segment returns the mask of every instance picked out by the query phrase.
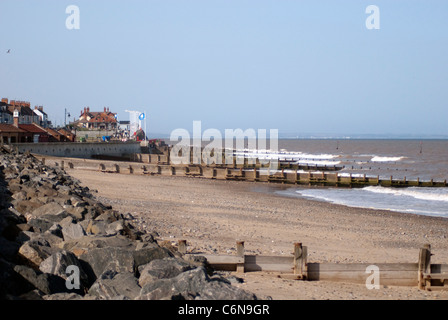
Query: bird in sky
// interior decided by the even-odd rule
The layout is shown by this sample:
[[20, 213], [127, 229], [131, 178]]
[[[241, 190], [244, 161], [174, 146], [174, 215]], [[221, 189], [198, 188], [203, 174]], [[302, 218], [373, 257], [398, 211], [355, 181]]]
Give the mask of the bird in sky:
[[8, 48], [7, 53], [10, 53], [11, 49], [9, 49]]

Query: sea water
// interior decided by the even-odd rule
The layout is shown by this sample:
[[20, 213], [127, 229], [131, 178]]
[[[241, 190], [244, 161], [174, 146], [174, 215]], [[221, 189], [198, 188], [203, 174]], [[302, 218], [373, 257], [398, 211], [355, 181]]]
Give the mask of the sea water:
[[[442, 181], [448, 179], [448, 140], [389, 140], [385, 139], [371, 140], [362, 140], [352, 139], [342, 140], [326, 139], [322, 140], [310, 139], [288, 139], [279, 141], [279, 152], [270, 155], [274, 158], [291, 160], [297, 163], [324, 166], [335, 166], [344, 168], [337, 173], [341, 175], [378, 176], [383, 179], [401, 179], [427, 181], [431, 180]], [[283, 191], [278, 194], [301, 197], [355, 207], [379, 209], [448, 218], [448, 188], [428, 188], [422, 187], [392, 188], [377, 186], [370, 186], [362, 188], [316, 188], [296, 187]]]

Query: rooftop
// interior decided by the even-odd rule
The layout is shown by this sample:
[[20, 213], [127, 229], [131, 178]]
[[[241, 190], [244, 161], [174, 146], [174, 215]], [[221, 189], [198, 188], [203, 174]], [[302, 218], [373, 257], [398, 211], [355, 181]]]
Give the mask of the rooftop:
[[25, 132], [25, 131], [10, 124], [0, 124], [0, 132], [17, 132], [21, 133]]
[[35, 124], [19, 124], [19, 128], [23, 130], [28, 132], [44, 134], [48, 134], [44, 129], [39, 126]]

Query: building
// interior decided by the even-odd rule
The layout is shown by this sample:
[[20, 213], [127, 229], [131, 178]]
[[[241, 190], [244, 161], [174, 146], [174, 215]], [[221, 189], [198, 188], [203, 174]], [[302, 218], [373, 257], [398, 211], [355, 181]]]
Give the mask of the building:
[[49, 125], [49, 123], [47, 114], [43, 110], [42, 106], [37, 107], [37, 105], [33, 111], [30, 102], [24, 101], [10, 100], [10, 101], [6, 98], [2, 98], [0, 104], [0, 123], [13, 124], [14, 121], [13, 116], [14, 112], [18, 112], [19, 124], [30, 124], [35, 123], [40, 125], [44, 127]]
[[36, 143], [45, 142], [50, 142], [50, 136], [51, 136], [45, 129], [34, 123], [32, 124], [20, 124], [19, 123], [18, 128], [30, 134], [27, 137], [26, 141], [19, 141], [22, 142], [32, 142]]
[[48, 115], [43, 110], [43, 106], [35, 106], [34, 110], [33, 111], [39, 118], [39, 125], [44, 128], [48, 128], [50, 123], [48, 119]]
[[117, 125], [116, 113], [110, 112], [109, 108], [104, 107], [104, 111], [100, 112], [92, 112], [88, 106], [81, 112], [79, 119], [72, 124], [80, 128], [85, 128], [91, 130], [117, 130]]
[[0, 123], [0, 143], [8, 144], [21, 142], [22, 141], [30, 140], [32, 139], [32, 135], [30, 133], [23, 130], [15, 126], [10, 124]]
[[50, 128], [44, 128], [47, 133], [48, 133], [49, 137], [49, 142], [65, 142], [67, 141], [67, 137], [61, 133], [54, 129]]
[[17, 112], [18, 112], [19, 120], [19, 124], [27, 124], [38, 123], [40, 122], [39, 117], [38, 115], [34, 113], [30, 106], [29, 102], [11, 100], [8, 107], [9, 109], [12, 113]]
[[76, 134], [64, 128], [62, 128], [58, 130], [58, 134], [59, 133], [65, 137], [65, 141], [74, 142], [75, 142], [76, 138]]
[[13, 114], [9, 109], [9, 104], [2, 99], [2, 100], [0, 103], [0, 123], [3, 124], [12, 124], [13, 122]]
[[3, 97], [0, 102], [0, 142], [9, 144], [14, 143], [25, 143], [56, 142], [71, 142], [75, 141], [75, 136], [72, 132], [63, 129], [57, 130], [51, 128], [51, 122], [48, 118], [48, 114], [44, 111], [42, 106], [35, 106], [33, 110], [30, 103], [26, 101], [9, 100]]

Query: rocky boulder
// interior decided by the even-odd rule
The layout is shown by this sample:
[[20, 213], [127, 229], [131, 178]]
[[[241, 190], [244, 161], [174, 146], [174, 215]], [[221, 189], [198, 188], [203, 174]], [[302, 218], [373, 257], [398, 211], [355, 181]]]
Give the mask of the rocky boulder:
[[156, 280], [148, 283], [142, 287], [140, 294], [136, 299], [139, 300], [170, 300], [175, 299], [190, 300], [194, 299], [199, 300], [255, 300], [256, 296], [253, 294], [241, 289], [232, 286], [229, 281], [220, 278], [212, 279], [209, 278], [204, 267], [198, 267], [194, 269], [184, 272], [173, 278]]

